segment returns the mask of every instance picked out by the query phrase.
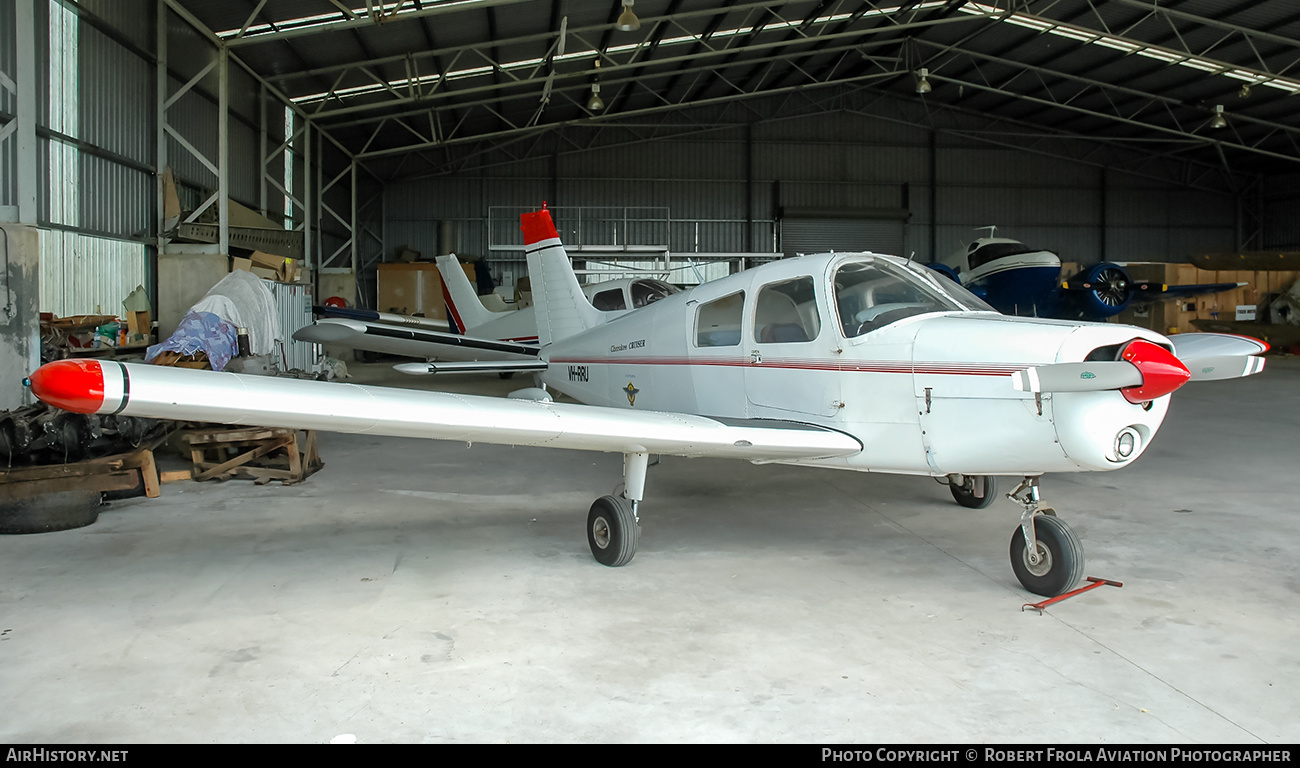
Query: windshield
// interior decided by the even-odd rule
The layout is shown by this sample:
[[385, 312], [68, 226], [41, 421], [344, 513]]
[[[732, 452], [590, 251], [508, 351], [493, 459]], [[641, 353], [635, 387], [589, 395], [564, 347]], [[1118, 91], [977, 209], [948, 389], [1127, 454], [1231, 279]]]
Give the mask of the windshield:
[[662, 281], [649, 279], [642, 279], [634, 282], [631, 287], [632, 300], [634, 308], [642, 307], [674, 293], [680, 292], [680, 289]]
[[933, 312], [966, 310], [993, 311], [987, 304], [949, 279], [918, 265], [901, 265], [876, 259], [846, 263], [836, 271], [834, 280], [835, 300], [843, 333], [851, 339], [907, 317]]

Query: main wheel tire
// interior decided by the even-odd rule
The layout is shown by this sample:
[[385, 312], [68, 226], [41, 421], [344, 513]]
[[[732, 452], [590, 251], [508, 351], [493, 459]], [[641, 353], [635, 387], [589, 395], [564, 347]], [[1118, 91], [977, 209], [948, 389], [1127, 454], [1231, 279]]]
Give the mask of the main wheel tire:
[[983, 509], [989, 506], [996, 497], [996, 485], [995, 478], [991, 476], [983, 476], [983, 491], [982, 495], [977, 492], [978, 483], [976, 476], [966, 476], [965, 481], [962, 485], [950, 484], [949, 488], [954, 499], [962, 506], [973, 509]]
[[593, 555], [597, 561], [607, 566], [616, 567], [624, 565], [630, 561], [636, 553], [639, 537], [639, 527], [630, 502], [619, 497], [607, 495], [596, 500], [590, 508], [587, 524], [588, 542]]
[[1035, 534], [1041, 559], [1037, 565], [1031, 565], [1028, 559], [1028, 552], [1022, 528], [1018, 526], [1011, 540], [1010, 549], [1011, 564], [1016, 577], [1028, 591], [1047, 597], [1055, 597], [1072, 589], [1083, 576], [1084, 558], [1082, 544], [1066, 523], [1054, 516], [1038, 515], [1034, 517]]
[[72, 529], [89, 525], [97, 520], [101, 501], [100, 491], [57, 491], [56, 492], [16, 498], [0, 503], [0, 534], [25, 534], [51, 532]]

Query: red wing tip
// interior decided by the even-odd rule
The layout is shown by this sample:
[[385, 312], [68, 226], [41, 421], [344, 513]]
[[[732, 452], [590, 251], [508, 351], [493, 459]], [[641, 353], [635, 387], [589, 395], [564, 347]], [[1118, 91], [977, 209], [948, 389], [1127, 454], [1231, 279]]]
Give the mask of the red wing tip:
[[96, 413], [104, 403], [104, 379], [102, 367], [99, 361], [83, 359], [67, 359], [44, 364], [29, 376], [31, 390], [36, 397], [47, 404], [66, 410], [79, 413]]
[[551, 218], [549, 210], [544, 209], [536, 212], [521, 214], [521, 226], [525, 239], [525, 245], [530, 245], [547, 239], [558, 238], [558, 234]]

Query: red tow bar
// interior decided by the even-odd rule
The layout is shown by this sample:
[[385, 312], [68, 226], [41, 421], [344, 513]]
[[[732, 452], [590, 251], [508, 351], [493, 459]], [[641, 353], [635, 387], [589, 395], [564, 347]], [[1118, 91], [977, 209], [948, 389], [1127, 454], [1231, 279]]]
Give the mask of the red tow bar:
[[1093, 583], [1038, 603], [1029, 603], [1022, 605], [1022, 612], [1027, 608], [1032, 608], [1036, 610], [1041, 614], [1043, 610], [1048, 606], [1055, 603], [1088, 591], [1104, 585], [1108, 585], [1116, 587], [1121, 587], [1124, 585], [1120, 582], [1092, 577], [1086, 577], [1086, 580]]

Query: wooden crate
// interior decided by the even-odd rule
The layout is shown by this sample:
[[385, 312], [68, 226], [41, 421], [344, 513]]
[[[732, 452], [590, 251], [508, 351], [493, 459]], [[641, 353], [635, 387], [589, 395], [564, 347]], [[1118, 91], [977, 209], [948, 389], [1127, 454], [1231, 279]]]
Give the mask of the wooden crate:
[[129, 491], [143, 486], [147, 498], [155, 498], [160, 495], [159, 476], [152, 452], [161, 438], [129, 452], [71, 463], [0, 469], [0, 502], [54, 492], [74, 490], [99, 491]]
[[299, 483], [324, 466], [318, 454], [315, 431], [257, 427], [239, 428], [222, 426], [218, 427], [187, 429], [182, 434], [182, 440], [188, 444], [193, 465], [191, 475], [194, 480], [224, 480], [236, 477], [253, 479], [259, 485], [278, 479], [284, 486]]

